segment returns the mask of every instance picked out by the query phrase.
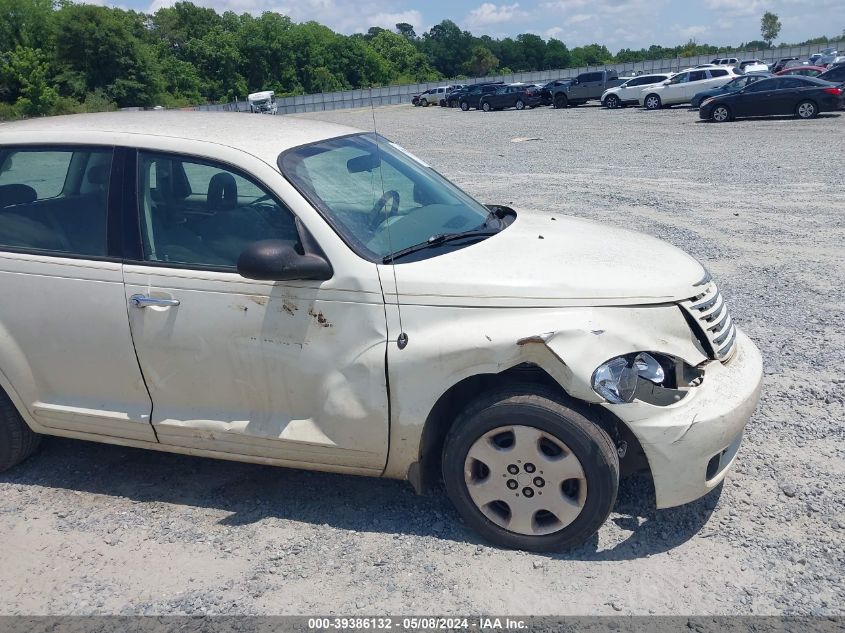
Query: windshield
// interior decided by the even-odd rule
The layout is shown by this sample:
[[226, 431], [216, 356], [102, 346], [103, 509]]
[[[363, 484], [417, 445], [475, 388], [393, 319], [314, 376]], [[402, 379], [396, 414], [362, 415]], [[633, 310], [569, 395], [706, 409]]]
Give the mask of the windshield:
[[[280, 156], [279, 165], [285, 175], [300, 192], [320, 210], [329, 222], [359, 254], [374, 261], [380, 261], [393, 253], [425, 242], [434, 237], [484, 229], [488, 222], [490, 211], [407, 151], [379, 136], [371, 133], [329, 139], [290, 150]], [[432, 249], [430, 255], [441, 254], [440, 250]]]

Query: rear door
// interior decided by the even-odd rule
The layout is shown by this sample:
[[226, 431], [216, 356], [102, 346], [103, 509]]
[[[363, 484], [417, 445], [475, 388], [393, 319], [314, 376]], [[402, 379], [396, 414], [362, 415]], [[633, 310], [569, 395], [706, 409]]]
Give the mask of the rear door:
[[680, 102], [690, 101], [695, 94], [710, 87], [715, 87], [708, 84], [714, 83], [708, 81], [709, 78], [707, 72], [703, 70], [695, 70], [690, 72], [688, 81], [682, 85], [681, 92], [683, 98]]
[[0, 145], [0, 297], [0, 382], [33, 422], [57, 434], [90, 434], [156, 442], [150, 422], [151, 403], [138, 366], [128, 323], [121, 262], [120, 215], [123, 150], [100, 146], [35, 145], [12, 147]]
[[732, 106], [736, 116], [764, 116], [775, 113], [774, 102], [776, 98], [776, 88], [782, 79], [780, 78], [773, 78], [771, 79], [765, 79], [753, 82], [738, 94], [736, 99]]

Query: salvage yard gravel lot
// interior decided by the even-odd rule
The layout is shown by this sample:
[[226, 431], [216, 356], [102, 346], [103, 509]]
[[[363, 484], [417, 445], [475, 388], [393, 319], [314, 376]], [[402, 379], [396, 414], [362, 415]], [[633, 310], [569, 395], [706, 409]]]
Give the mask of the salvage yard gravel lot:
[[[0, 478], [0, 614], [308, 614], [510, 613], [515, 614], [844, 614], [845, 610], [845, 240], [845, 116], [829, 115], [807, 122], [783, 118], [708, 125], [686, 109], [605, 111], [597, 107], [484, 113], [396, 106], [375, 109], [378, 132], [401, 144], [486, 203], [506, 204], [528, 214], [570, 214], [651, 233], [689, 252], [709, 268], [728, 301], [733, 317], [762, 350], [766, 367], [761, 405], [750, 422], [736, 466], [721, 490], [685, 507], [656, 511], [649, 481], [639, 477], [622, 482], [616, 508], [596, 538], [572, 551], [548, 555], [499, 550], [487, 545], [461, 524], [441, 489], [417, 498], [407, 483], [255, 466], [49, 438], [38, 455]], [[373, 111], [352, 110], [301, 115], [373, 129]], [[236, 126], [238, 115], [220, 115]]]

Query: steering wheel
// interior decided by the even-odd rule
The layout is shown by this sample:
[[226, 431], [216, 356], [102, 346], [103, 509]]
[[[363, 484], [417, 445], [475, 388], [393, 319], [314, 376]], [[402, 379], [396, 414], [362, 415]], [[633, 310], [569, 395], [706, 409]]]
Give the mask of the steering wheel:
[[[392, 215], [397, 213], [400, 203], [400, 194], [394, 190], [389, 190], [384, 192], [377, 202], [375, 203], [371, 212], [370, 229], [375, 230], [378, 226]], [[391, 201], [389, 211], [387, 206], [389, 200]]]

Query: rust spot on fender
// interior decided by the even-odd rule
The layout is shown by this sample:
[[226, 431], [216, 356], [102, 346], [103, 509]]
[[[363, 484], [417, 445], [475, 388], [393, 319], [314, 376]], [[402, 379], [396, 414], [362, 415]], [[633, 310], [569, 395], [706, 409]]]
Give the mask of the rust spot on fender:
[[333, 324], [328, 321], [325, 317], [322, 312], [315, 312], [313, 308], [309, 308], [309, 315], [313, 317], [317, 324], [321, 326], [326, 328], [333, 327]]
[[252, 302], [257, 304], [263, 306], [267, 304], [267, 298], [262, 296], [251, 296], [247, 298]]
[[284, 301], [281, 307], [281, 310], [289, 314], [289, 315], [293, 315], [299, 309], [296, 305], [287, 301]]

